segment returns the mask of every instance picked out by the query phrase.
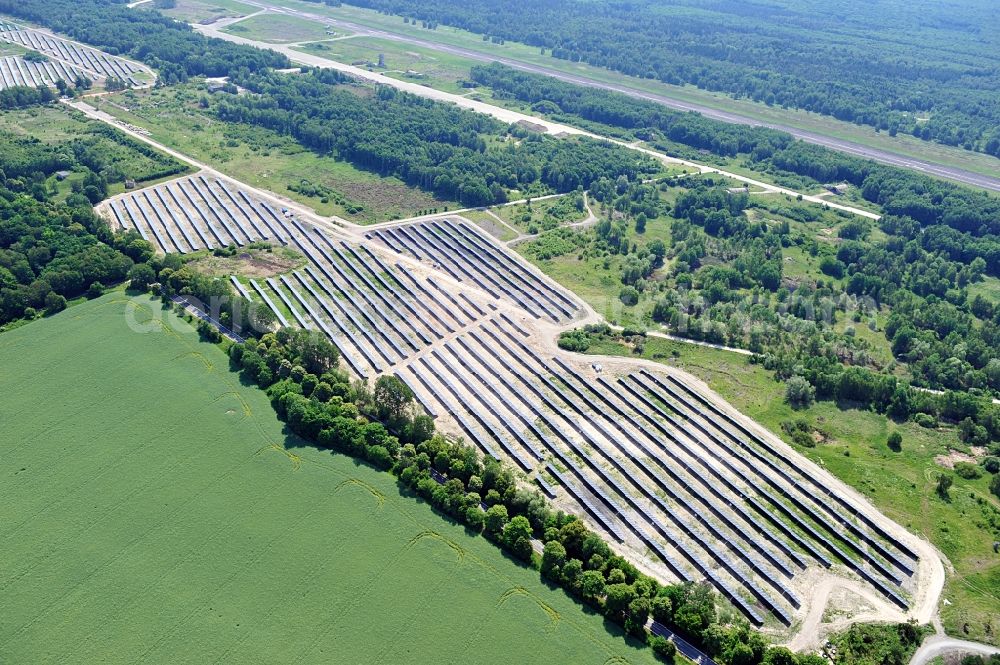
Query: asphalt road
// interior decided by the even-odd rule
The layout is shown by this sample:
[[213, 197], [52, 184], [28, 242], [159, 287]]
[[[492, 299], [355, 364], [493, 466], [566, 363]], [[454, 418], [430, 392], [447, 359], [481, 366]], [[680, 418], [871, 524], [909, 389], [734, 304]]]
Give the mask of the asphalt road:
[[468, 96], [455, 94], [402, 79], [391, 78], [364, 68], [294, 50], [291, 45], [261, 42], [223, 31], [219, 21], [210, 25], [192, 24], [196, 31], [206, 35], [259, 48], [274, 50], [287, 56], [293, 62], [313, 67], [331, 68], [348, 74], [356, 78], [398, 88], [416, 95], [454, 104], [495, 117], [506, 123], [527, 122], [542, 127], [552, 135], [582, 135], [615, 143], [648, 155], [667, 164], [678, 164], [697, 169], [702, 173], [716, 173], [766, 192], [781, 194], [822, 205], [875, 220], [881, 218], [878, 214], [818, 196], [804, 194], [727, 171], [672, 157], [643, 147], [591, 133], [579, 128], [555, 122], [547, 119], [475, 100]]
[[649, 100], [677, 110], [698, 112], [707, 117], [731, 123], [767, 127], [786, 132], [801, 140], [853, 155], [990, 190], [1000, 192], [1000, 160], [997, 161], [997, 176], [984, 175], [962, 169], [940, 165], [891, 152], [779, 124], [767, 123], [741, 115], [638, 90], [626, 86], [603, 82], [545, 67], [526, 63], [501, 56], [495, 56], [453, 46], [367, 27], [358, 24], [255, 0], [241, 0], [246, 4], [280, 13], [322, 22], [356, 33], [409, 44], [485, 62], [498, 62], [519, 70], [540, 74], [570, 83], [618, 92], [634, 98]]

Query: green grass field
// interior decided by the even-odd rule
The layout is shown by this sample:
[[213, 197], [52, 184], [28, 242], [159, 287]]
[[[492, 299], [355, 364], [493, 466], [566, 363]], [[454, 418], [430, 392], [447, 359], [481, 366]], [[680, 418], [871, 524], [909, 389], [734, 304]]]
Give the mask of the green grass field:
[[[625, 261], [623, 255], [611, 254], [604, 256], [593, 254], [587, 255], [584, 249], [587, 244], [546, 259], [541, 254], [555, 247], [556, 252], [569, 249], [569, 245], [558, 243], [554, 245], [550, 239], [555, 232], [546, 232], [535, 239], [516, 245], [516, 251], [562, 285], [574, 292], [589, 304], [599, 314], [613, 324], [644, 328], [655, 326], [649, 316], [660, 294], [651, 290], [635, 306], [625, 306], [619, 298]], [[669, 248], [671, 219], [665, 215], [648, 222], [644, 234], [635, 233], [634, 226], [629, 226], [628, 238], [641, 247], [655, 240], [662, 240]], [[594, 232], [592, 228], [573, 230], [577, 234], [582, 234], [588, 244], [592, 241]], [[607, 214], [596, 204], [592, 204], [595, 215], [601, 217]], [[655, 272], [650, 281], [658, 277]]]
[[358, 36], [350, 38], [314, 42], [294, 48], [305, 53], [349, 64], [360, 62], [378, 63], [379, 53], [385, 58], [385, 76], [422, 83], [437, 89], [458, 94], [470, 93], [471, 89], [462, 88], [458, 81], [468, 78], [469, 70], [474, 61], [466, 58], [430, 49], [385, 39]]
[[986, 275], [981, 281], [968, 285], [968, 291], [970, 299], [974, 298], [975, 296], [980, 295], [994, 303], [1000, 302], [1000, 279]]
[[[146, 186], [177, 177], [183, 173], [156, 178], [151, 176], [162, 173], [165, 166], [177, 163], [165, 154], [160, 160], [155, 160], [124, 144], [100, 134], [94, 134], [91, 130], [104, 128], [102, 123], [88, 119], [81, 113], [59, 104], [4, 111], [0, 116], [4, 130], [16, 135], [36, 138], [48, 144], [64, 144], [74, 139], [80, 139], [102, 157], [104, 166], [116, 174], [109, 184], [109, 196], [125, 192], [124, 179], [129, 177]], [[83, 180], [84, 173], [75, 172], [61, 182], [52, 174], [45, 184], [62, 200], [72, 192], [72, 183]]]
[[91, 122], [81, 113], [61, 105], [49, 105], [3, 111], [4, 125], [4, 130], [15, 134], [36, 138], [44, 142], [50, 143], [72, 139], [85, 132]]
[[[177, 0], [174, 8], [158, 10], [171, 17], [181, 21], [195, 23], [210, 23], [223, 18], [243, 16], [259, 11], [256, 7], [244, 4], [234, 0]], [[144, 8], [149, 5], [139, 5]]]
[[[987, 526], [991, 515], [1000, 515], [1000, 502], [988, 492], [989, 473], [974, 481], [955, 476], [949, 500], [940, 499], [935, 490], [937, 475], [948, 471], [937, 464], [934, 458], [954, 450], [969, 452], [969, 448], [960, 442], [955, 428], [924, 429], [911, 422], [897, 424], [876, 413], [824, 401], [803, 410], [793, 410], [784, 400], [783, 384], [773, 380], [771, 373], [740, 355], [695, 345], [648, 337], [641, 357], [684, 369], [698, 377], [736, 407], [791, 444], [797, 450], [867, 496], [887, 516], [934, 544], [946, 557], [955, 570], [949, 570], [943, 596], [949, 602], [941, 607], [944, 625], [949, 634], [1000, 645], [1000, 634], [996, 609], [1000, 606], [1000, 557], [992, 552], [992, 542], [1000, 537]], [[797, 447], [782, 431], [781, 422], [802, 418], [826, 434], [826, 441], [813, 448]], [[591, 348], [588, 353], [631, 355], [629, 349], [609, 341]], [[900, 453], [891, 452], [885, 444], [888, 433], [896, 428], [904, 439]]]
[[250, 17], [227, 26], [224, 31], [241, 37], [273, 43], [286, 43], [325, 39], [334, 36], [341, 36], [346, 33], [342, 31], [335, 31], [336, 35], [328, 34], [325, 26], [318, 22], [287, 15], [275, 14], [269, 14]]
[[493, 212], [509, 224], [525, 233], [536, 233], [542, 230], [585, 220], [587, 216], [586, 210], [578, 210], [575, 206], [577, 197], [571, 194], [565, 196], [533, 201], [529, 204], [521, 203], [494, 207]]
[[510, 228], [500, 223], [490, 213], [485, 210], [472, 210], [461, 213], [464, 218], [474, 223], [482, 229], [502, 242], [506, 242], [516, 238], [518, 234]]
[[29, 50], [17, 44], [13, 44], [5, 42], [0, 42], [0, 56], [24, 55]]
[[[199, 342], [193, 330], [175, 330], [175, 317], [161, 314], [158, 301], [117, 292], [0, 335], [0, 385], [4, 394], [0, 419], [0, 663], [87, 662], [309, 662], [647, 663], [653, 655], [605, 628], [603, 617], [586, 613], [567, 596], [542, 584], [537, 573], [509, 561], [492, 545], [433, 513], [428, 506], [401, 494], [390, 476], [344, 458], [301, 446], [285, 434], [262, 391], [241, 385], [218, 347]], [[151, 332], [135, 333], [126, 324], [130, 316]]]

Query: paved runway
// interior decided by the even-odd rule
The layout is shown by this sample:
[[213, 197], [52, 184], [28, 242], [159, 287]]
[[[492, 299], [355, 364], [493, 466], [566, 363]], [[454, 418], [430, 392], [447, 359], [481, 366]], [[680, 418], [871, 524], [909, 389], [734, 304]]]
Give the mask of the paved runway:
[[650, 100], [676, 110], [697, 112], [709, 118], [731, 123], [766, 127], [786, 132], [799, 139], [849, 154], [874, 160], [881, 163], [910, 169], [1000, 193], [1000, 160], [997, 160], [997, 175], [989, 176], [962, 169], [940, 165], [896, 153], [779, 124], [767, 123], [741, 115], [634, 89], [627, 86], [603, 82], [549, 68], [499, 56], [490, 55], [463, 48], [367, 27], [350, 22], [270, 4], [259, 0], [247, 0], [245, 4], [286, 14], [319, 21], [360, 34], [401, 42], [485, 62], [498, 62], [516, 69], [544, 75], [570, 83], [618, 92], [634, 98]]

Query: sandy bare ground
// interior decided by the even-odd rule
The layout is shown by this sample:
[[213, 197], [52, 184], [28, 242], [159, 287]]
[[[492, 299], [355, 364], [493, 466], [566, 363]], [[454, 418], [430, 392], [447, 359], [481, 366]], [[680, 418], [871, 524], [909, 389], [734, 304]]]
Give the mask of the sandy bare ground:
[[979, 655], [984, 657], [1000, 653], [1000, 649], [994, 646], [948, 637], [942, 634], [938, 634], [927, 638], [911, 659], [910, 665], [923, 665], [937, 657], [949, 654]]

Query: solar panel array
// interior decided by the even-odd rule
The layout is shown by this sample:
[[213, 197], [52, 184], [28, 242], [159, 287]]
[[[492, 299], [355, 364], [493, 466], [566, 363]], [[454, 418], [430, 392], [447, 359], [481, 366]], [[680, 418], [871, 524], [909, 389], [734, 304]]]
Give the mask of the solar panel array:
[[199, 175], [195, 175], [153, 187], [136, 191], [107, 203], [113, 222], [123, 228], [135, 230], [156, 248], [165, 253], [186, 253], [231, 245], [243, 246], [256, 241], [274, 241], [280, 244], [287, 243], [287, 233], [279, 226], [284, 216], [265, 200], [251, 196], [223, 180]]
[[574, 300], [560, 289], [553, 287], [548, 280], [536, 274], [522, 261], [511, 256], [491, 239], [487, 239], [477, 228], [464, 222], [447, 219], [438, 219], [383, 228], [367, 233], [366, 238], [375, 240], [394, 251], [427, 261], [458, 281], [471, 283], [495, 299], [504, 299], [515, 304], [535, 318], [543, 318], [556, 322], [568, 322], [580, 312], [580, 307]]
[[0, 57], [0, 89], [4, 89], [17, 86], [36, 87], [40, 86], [53, 87], [59, 79], [71, 84], [79, 76], [87, 76], [87, 72], [57, 60], [49, 60], [45, 62], [34, 62], [27, 60], [20, 56]]
[[706, 578], [753, 622], [763, 622], [762, 609], [788, 625], [802, 602], [790, 584], [809, 564], [845, 566], [882, 593], [890, 601], [903, 608], [908, 605], [900, 587], [913, 572], [915, 554], [864, 517], [842, 497], [831, 501], [829, 488], [810, 493], [790, 463], [756, 450], [767, 442], [753, 442], [729, 424], [737, 417], [703, 419], [705, 405], [695, 406], [695, 396], [678, 403], [688, 389], [680, 381], [643, 371], [616, 381], [587, 379], [558, 357], [546, 360], [525, 343], [524, 335], [498, 315], [448, 342], [408, 368], [430, 388], [427, 394], [450, 412], [473, 414], [458, 421], [470, 440], [495, 457], [499, 448], [534, 477], [544, 492], [554, 494], [560, 485], [608, 535], [619, 541], [639, 541], [680, 579]]
[[134, 230], [164, 253], [188, 253], [232, 245], [242, 246], [263, 241], [294, 248], [308, 259], [306, 265], [286, 275], [264, 280], [232, 281], [241, 293], [257, 297], [274, 312], [280, 324], [321, 331], [337, 345], [350, 369], [361, 378], [371, 376], [399, 366], [430, 344], [469, 325], [487, 312], [466, 294], [440, 288], [432, 279], [416, 274], [401, 265], [390, 266], [387, 259], [367, 247], [334, 239], [280, 206], [221, 178], [198, 174], [117, 197], [104, 204], [114, 226]]
[[[337, 345], [350, 371], [363, 378], [390, 372], [408, 385], [426, 414], [447, 419], [488, 457], [511, 460], [548, 496], [575, 503], [596, 529], [644, 554], [679, 580], [707, 580], [751, 621], [761, 625], [768, 614], [789, 625], [802, 604], [795, 582], [809, 565], [850, 571], [899, 607], [907, 607], [905, 583], [914, 574], [916, 554], [844, 496], [802, 472], [791, 459], [733, 413], [674, 376], [642, 370], [616, 379], [584, 375], [563, 356], [544, 357], [530, 345], [531, 331], [521, 322], [533, 319], [565, 322], [581, 308], [517, 259], [462, 221], [439, 220], [379, 229], [366, 234], [382, 246], [368, 246], [328, 232], [276, 204], [223, 179], [196, 175], [116, 198], [106, 206], [117, 225], [135, 229], [164, 252], [186, 252], [265, 240], [297, 249], [307, 260], [301, 268], [267, 279], [231, 280], [240, 292], [274, 310], [280, 324], [321, 331]], [[443, 275], [437, 278], [413, 259], [434, 264]]]
[[0, 40], [42, 53], [50, 58], [53, 72], [73, 73], [73, 77], [59, 76], [50, 83], [61, 78], [68, 83], [72, 83], [77, 72], [93, 80], [103, 80], [109, 78], [117, 78], [132, 86], [140, 86], [145, 84], [135, 76], [139, 73], [150, 73], [149, 69], [135, 63], [71, 41], [37, 30], [0, 22]]

